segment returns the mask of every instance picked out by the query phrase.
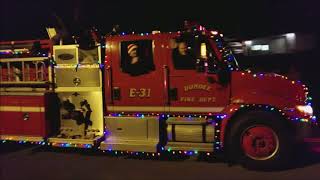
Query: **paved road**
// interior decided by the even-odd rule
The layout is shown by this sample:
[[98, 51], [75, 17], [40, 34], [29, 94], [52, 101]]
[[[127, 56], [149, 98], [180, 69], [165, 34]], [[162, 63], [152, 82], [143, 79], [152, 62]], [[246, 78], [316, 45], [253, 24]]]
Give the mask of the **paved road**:
[[35, 180], [39, 179], [44, 180], [55, 179], [78, 180], [84, 179], [87, 180], [127, 180], [131, 179], [146, 180], [164, 180], [173, 179], [178, 180], [209, 179], [213, 180], [232, 179], [240, 179], [249, 180], [254, 179], [265, 180], [289, 180], [300, 179], [307, 180], [311, 179], [320, 180], [320, 155], [315, 154], [308, 156], [303, 156], [302, 161], [296, 164], [296, 168], [283, 171], [265, 172], [249, 171], [237, 165], [230, 167], [225, 163], [219, 162], [214, 162], [198, 161], [194, 158], [176, 161], [160, 160], [145, 160], [122, 157], [113, 157], [109, 155], [102, 155], [98, 153], [87, 153], [69, 150], [65, 152], [49, 150], [32, 146], [2, 145], [0, 147], [0, 180], [13, 180], [17, 179], [26, 180]]

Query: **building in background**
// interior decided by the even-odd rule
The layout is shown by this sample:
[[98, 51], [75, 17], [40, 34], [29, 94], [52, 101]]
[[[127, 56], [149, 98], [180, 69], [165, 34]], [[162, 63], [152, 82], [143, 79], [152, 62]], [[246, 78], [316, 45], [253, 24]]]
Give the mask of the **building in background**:
[[288, 33], [272, 36], [258, 38], [239, 41], [230, 38], [228, 43], [231, 48], [235, 54], [242, 54], [245, 56], [268, 55], [288, 54], [305, 52], [313, 49], [316, 45], [316, 34], [298, 33]]

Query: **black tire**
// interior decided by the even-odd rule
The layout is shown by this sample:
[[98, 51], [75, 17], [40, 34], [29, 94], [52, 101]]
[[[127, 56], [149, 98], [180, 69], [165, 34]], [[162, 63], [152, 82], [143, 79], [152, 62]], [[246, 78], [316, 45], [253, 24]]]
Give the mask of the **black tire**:
[[[277, 170], [284, 169], [288, 168], [289, 162], [293, 152], [293, 138], [292, 133], [289, 128], [286, 124], [285, 119], [283, 119], [279, 116], [270, 112], [258, 111], [252, 111], [238, 117], [232, 126], [227, 137], [227, 154], [228, 158], [235, 162], [240, 162], [245, 168], [257, 170]], [[271, 155], [251, 156], [249, 151], [247, 149], [249, 143], [245, 144], [247, 138], [252, 140], [252, 144], [249, 148], [257, 150], [258, 146], [269, 150], [267, 146], [271, 146], [271, 151], [266, 153]], [[270, 134], [272, 131], [272, 138], [262, 135], [263, 139], [259, 137], [259, 133], [256, 133], [256, 136], [249, 133], [257, 129], [264, 130]], [[268, 139], [269, 140], [274, 143], [269, 143]]]

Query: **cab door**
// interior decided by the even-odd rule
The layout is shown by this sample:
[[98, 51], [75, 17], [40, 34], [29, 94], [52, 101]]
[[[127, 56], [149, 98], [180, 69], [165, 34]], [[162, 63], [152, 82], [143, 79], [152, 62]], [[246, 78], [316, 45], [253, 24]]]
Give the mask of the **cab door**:
[[[159, 54], [160, 42], [151, 38], [146, 38], [139, 36], [127, 37], [125, 41], [119, 39], [110, 41], [107, 44], [109, 51], [107, 48], [107, 56], [110, 56], [111, 64], [112, 71], [108, 70], [106, 75], [107, 93], [109, 88], [110, 93], [106, 95], [107, 111], [112, 112], [126, 112], [130, 111], [134, 113], [145, 112], [163, 112], [164, 110], [163, 72], [163, 65]], [[111, 95], [111, 102], [107, 97]]]
[[[180, 49], [179, 44], [182, 40], [175, 40], [171, 39], [168, 41], [175, 41], [175, 46], [172, 47], [172, 51], [168, 55], [170, 72], [169, 77], [170, 86], [169, 91], [170, 107], [169, 109], [171, 113], [181, 113], [185, 114], [192, 113], [202, 114], [207, 113], [214, 113], [221, 112], [229, 102], [230, 90], [230, 86], [219, 83], [218, 75], [213, 71], [208, 71], [208, 63], [209, 59], [213, 62], [213, 58], [216, 58], [213, 50], [211, 50], [209, 43], [197, 39], [190, 43], [187, 42], [187, 49], [192, 55], [194, 65], [190, 65], [190, 62], [185, 62], [187, 59], [180, 59], [184, 62], [177, 63], [178, 59], [173, 59], [179, 57], [173, 53], [179, 53]], [[185, 67], [184, 63], [189, 64]], [[210, 62], [211, 66], [214, 65]], [[177, 66], [182, 66], [182, 68]]]

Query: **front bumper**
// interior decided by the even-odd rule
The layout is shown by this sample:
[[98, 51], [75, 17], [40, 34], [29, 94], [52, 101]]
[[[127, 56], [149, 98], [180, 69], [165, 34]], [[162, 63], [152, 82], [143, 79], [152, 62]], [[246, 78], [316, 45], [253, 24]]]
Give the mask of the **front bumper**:
[[320, 124], [316, 123], [318, 122], [312, 121], [311, 120], [307, 122], [295, 122], [296, 138], [296, 142], [299, 144], [303, 144], [308, 151], [320, 153]]
[[305, 138], [304, 140], [304, 143], [307, 145], [307, 149], [312, 152], [316, 153], [320, 153], [320, 137], [313, 137], [309, 138]]

